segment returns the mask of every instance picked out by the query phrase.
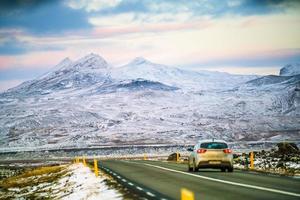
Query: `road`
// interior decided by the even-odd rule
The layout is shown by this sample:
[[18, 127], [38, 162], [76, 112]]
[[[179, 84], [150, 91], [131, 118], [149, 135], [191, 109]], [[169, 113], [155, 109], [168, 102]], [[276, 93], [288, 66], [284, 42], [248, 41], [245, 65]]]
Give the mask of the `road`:
[[241, 171], [236, 171], [232, 173], [226, 173], [215, 170], [201, 170], [198, 172], [187, 172], [187, 167], [183, 164], [170, 163], [157, 161], [124, 161], [109, 160], [99, 162], [99, 166], [108, 173], [115, 177], [121, 183], [150, 199], [180, 199], [180, 192], [181, 188], [185, 188], [194, 192], [195, 199], [204, 200], [236, 199], [251, 200], [258, 199], [269, 200], [300, 199], [300, 180], [294, 178], [274, 176]]

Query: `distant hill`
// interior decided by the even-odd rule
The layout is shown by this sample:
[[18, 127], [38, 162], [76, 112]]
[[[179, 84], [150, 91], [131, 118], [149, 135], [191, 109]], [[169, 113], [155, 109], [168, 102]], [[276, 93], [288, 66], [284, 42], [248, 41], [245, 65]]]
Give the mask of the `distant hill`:
[[293, 63], [295, 64], [290, 64], [286, 65], [282, 68], [280, 70], [280, 76], [290, 76], [299, 75], [300, 73], [300, 63]]

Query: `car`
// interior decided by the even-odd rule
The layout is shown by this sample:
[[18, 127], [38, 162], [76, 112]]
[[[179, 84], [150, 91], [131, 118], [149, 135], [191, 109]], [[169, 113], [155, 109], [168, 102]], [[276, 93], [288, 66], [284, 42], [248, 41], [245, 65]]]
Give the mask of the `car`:
[[228, 144], [223, 140], [219, 140], [211, 139], [209, 140], [201, 140], [193, 147], [195, 148], [189, 148], [188, 151], [192, 151], [188, 159], [188, 171], [193, 171], [195, 172], [199, 170], [199, 168], [210, 168], [219, 169], [223, 172], [227, 171], [229, 172], [233, 172], [233, 155], [232, 151], [228, 146]]

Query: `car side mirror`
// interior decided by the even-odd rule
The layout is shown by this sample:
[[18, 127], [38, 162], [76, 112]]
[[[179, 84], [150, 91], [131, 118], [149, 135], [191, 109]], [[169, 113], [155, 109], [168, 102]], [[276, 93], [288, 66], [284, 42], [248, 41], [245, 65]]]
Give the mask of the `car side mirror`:
[[193, 148], [189, 148], [186, 150], [192, 152], [193, 150]]

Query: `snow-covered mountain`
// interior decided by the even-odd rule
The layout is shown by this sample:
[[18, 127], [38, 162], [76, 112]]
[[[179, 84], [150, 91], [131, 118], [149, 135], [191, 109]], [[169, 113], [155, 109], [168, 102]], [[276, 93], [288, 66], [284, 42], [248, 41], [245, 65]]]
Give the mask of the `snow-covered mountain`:
[[258, 93], [267, 92], [273, 95], [272, 100], [273, 98], [273, 104], [272, 102], [273, 108], [279, 109], [283, 113], [291, 115], [300, 115], [300, 74], [296, 72], [298, 71], [297, 65], [293, 65], [289, 64], [280, 69], [280, 76], [274, 75], [269, 75], [265, 76], [255, 79], [249, 81], [239, 87], [240, 90], [246, 90]]
[[101, 56], [94, 54], [90, 54], [86, 56], [73, 63], [72, 61], [67, 58], [60, 62], [53, 70], [38, 78], [34, 80], [25, 82], [18, 86], [9, 90], [9, 92], [14, 92], [30, 94], [46, 94], [50, 92], [68, 89], [76, 89], [85, 88], [93, 85], [111, 81], [110, 80], [110, 67], [107, 63]]
[[290, 64], [286, 65], [281, 69], [280, 70], [280, 76], [290, 76], [299, 75], [300, 73], [300, 63], [293, 63], [295, 64]]
[[[140, 78], [148, 80], [160, 82], [177, 87], [193, 90], [223, 90], [230, 89], [240, 84], [250, 80], [258, 77], [259, 76], [234, 75], [226, 73], [205, 71], [204, 70], [197, 72], [196, 71], [184, 70], [177, 68], [159, 64], [154, 63], [145, 59], [141, 57], [137, 57], [126, 65], [116, 68], [112, 69], [112, 77], [116, 79], [136, 79]], [[226, 82], [226, 84], [223, 83]]]
[[15, 148], [37, 148], [86, 147], [100, 145], [178, 143], [183, 144], [192, 143], [201, 138], [220, 138], [230, 141], [300, 139], [299, 88], [299, 76], [268, 76], [264, 77], [236, 75], [217, 72], [193, 72], [153, 63], [144, 59], [139, 58], [122, 67], [116, 68], [109, 65], [101, 56], [90, 54], [76, 61], [65, 59], [46, 74], [31, 81], [26, 82], [1, 94], [0, 95], [0, 149]]

